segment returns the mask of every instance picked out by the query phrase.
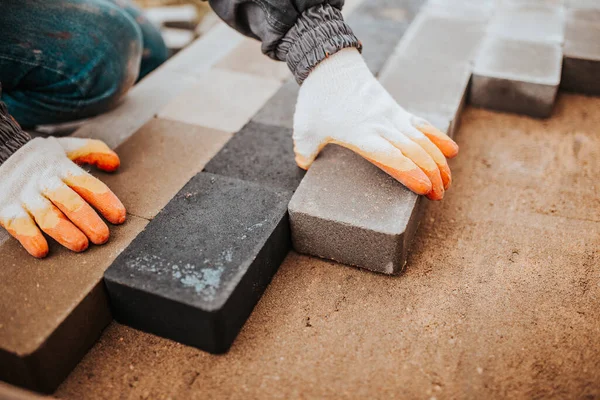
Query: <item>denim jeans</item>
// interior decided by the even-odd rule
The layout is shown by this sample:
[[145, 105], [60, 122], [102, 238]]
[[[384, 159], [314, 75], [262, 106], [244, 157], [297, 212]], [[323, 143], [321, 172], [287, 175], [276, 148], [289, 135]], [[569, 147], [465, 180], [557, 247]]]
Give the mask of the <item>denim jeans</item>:
[[1, 100], [6, 103], [9, 112], [23, 127], [64, 122], [93, 116], [113, 108], [132, 85], [167, 59], [167, 50], [160, 33], [129, 0], [1, 0], [0, 5], [0, 82], [2, 86]]

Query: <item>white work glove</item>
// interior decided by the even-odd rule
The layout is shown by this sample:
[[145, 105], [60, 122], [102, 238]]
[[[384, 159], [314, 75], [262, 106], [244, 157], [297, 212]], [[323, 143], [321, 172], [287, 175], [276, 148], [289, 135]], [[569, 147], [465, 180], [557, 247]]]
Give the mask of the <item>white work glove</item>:
[[300, 88], [294, 119], [294, 147], [297, 164], [304, 169], [308, 168], [326, 144], [334, 143], [354, 151], [383, 170], [413, 191], [434, 200], [442, 199], [451, 182], [451, 174], [446, 159], [456, 156], [459, 148], [454, 141], [423, 119], [415, 116], [401, 108], [371, 73], [359, 52], [354, 47], [340, 51], [321, 62], [310, 74]]
[[76, 138], [35, 138], [23, 146], [0, 166], [0, 225], [19, 241], [28, 252], [35, 257], [45, 257], [48, 252], [48, 244], [40, 230], [64, 246], [74, 251], [84, 251], [88, 246], [88, 238], [95, 244], [103, 244], [109, 239], [109, 231], [107, 226], [90, 205], [94, 206], [110, 223], [119, 224], [125, 222], [126, 214], [124, 206], [106, 185], [86, 172], [73, 162], [95, 165], [100, 169], [113, 172], [120, 164], [118, 156], [101, 141]]

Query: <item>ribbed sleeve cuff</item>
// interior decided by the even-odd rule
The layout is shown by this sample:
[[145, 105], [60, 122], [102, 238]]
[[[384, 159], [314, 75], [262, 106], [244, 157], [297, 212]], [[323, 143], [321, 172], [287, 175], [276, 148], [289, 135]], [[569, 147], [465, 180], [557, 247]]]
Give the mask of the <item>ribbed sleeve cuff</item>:
[[21, 129], [19, 125], [9, 114], [6, 105], [0, 101], [0, 165], [5, 161], [20, 148], [32, 139], [29, 134]]
[[306, 10], [300, 17], [295, 24], [282, 39], [277, 49], [277, 58], [285, 60], [295, 77], [296, 81], [300, 84], [305, 80], [314, 67], [324, 59], [344, 48], [354, 47], [361, 51], [362, 45], [350, 28], [344, 21], [340, 10], [329, 5], [319, 5]]

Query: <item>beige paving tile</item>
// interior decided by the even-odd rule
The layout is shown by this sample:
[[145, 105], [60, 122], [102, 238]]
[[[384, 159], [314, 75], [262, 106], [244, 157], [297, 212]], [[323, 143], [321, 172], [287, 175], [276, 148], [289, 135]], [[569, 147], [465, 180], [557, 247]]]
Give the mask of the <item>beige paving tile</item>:
[[291, 77], [292, 75], [286, 63], [273, 60], [262, 53], [260, 41], [248, 38], [244, 38], [232, 51], [217, 63], [215, 65], [216, 68], [247, 73], [268, 78], [271, 78], [283, 81]]
[[149, 221], [129, 215], [126, 223], [120, 226], [111, 226], [111, 239], [105, 246], [92, 246], [84, 253], [73, 253], [50, 240], [50, 254], [46, 259], [38, 260], [27, 254], [17, 241], [11, 238], [0, 245], [0, 291], [2, 300], [0, 304], [0, 379], [40, 390], [50, 391], [60, 383], [95, 341], [110, 319], [107, 299], [101, 281], [103, 272], [145, 226]]
[[7, 400], [34, 400], [49, 399], [45, 396], [40, 396], [32, 392], [28, 391], [0, 382], [0, 399]]
[[128, 93], [119, 106], [110, 112], [101, 115], [91, 120], [75, 132], [73, 136], [95, 138], [105, 141], [110, 147], [115, 148], [135, 132], [148, 121], [163, 107], [176, 96], [184, 91], [196, 82], [196, 78], [161, 67], [141, 81]]
[[185, 184], [189, 179], [202, 170], [204, 166], [221, 148], [230, 138], [231, 134], [216, 130], [169, 120], [164, 120], [156, 118], [147, 123], [116, 150], [121, 159], [121, 166], [118, 172], [113, 174], [98, 174], [103, 181], [115, 192], [131, 214], [150, 219], [154, 217]]
[[160, 111], [158, 117], [221, 130], [227, 132], [235, 132], [242, 128], [261, 107], [277, 90], [281, 85], [280, 81], [237, 72], [213, 69], [200, 75], [198, 83], [176, 98]]
[[245, 37], [220, 21], [216, 26], [212, 27], [209, 31], [190, 45], [178, 53], [167, 62], [164, 68], [172, 71], [183, 72], [190, 75], [199, 75], [208, 69], [233, 50]]

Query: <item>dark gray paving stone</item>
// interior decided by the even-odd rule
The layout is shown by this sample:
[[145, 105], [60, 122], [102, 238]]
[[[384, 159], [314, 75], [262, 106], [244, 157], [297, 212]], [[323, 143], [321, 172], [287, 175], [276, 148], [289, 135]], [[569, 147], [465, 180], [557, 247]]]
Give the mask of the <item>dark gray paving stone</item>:
[[289, 227], [286, 209], [291, 193], [240, 180], [201, 172], [193, 178], [158, 215], [104, 274], [114, 316], [118, 321], [136, 328], [214, 353], [222, 353], [227, 351], [264, 291], [290, 248]]
[[300, 87], [295, 80], [290, 80], [283, 85], [265, 104], [255, 115], [252, 119], [252, 121], [268, 125], [280, 126], [291, 129], [293, 128], [293, 118], [295, 110], [295, 107]]
[[387, 274], [398, 274], [403, 270], [409, 247], [419, 222], [421, 197], [411, 192], [391, 177], [352, 151], [333, 145], [328, 145], [314, 162], [289, 204], [289, 210], [293, 244], [296, 251]]
[[363, 44], [363, 49], [362, 54], [369, 68], [374, 75], [378, 75], [389, 56], [397, 44], [399, 39], [404, 33], [410, 24], [406, 21], [375, 20], [364, 13], [360, 13], [360, 8], [354, 12], [348, 21], [355, 34]]
[[204, 171], [211, 173], [263, 184], [272, 187], [294, 191], [300, 183], [306, 172], [299, 168], [294, 161], [292, 130], [287, 128], [262, 124], [255, 122], [250, 122], [229, 141], [205, 167]]
[[533, 117], [544, 118], [551, 114], [560, 82], [562, 63], [562, 52], [561, 45], [557, 44], [524, 42], [489, 36], [485, 39], [474, 66], [470, 92], [470, 102], [475, 106], [501, 111], [528, 115]]
[[582, 9], [570, 10], [567, 18], [563, 65], [561, 84], [561, 89], [574, 92], [591, 95], [600, 95], [600, 3], [599, 8], [595, 10], [586, 10]]

